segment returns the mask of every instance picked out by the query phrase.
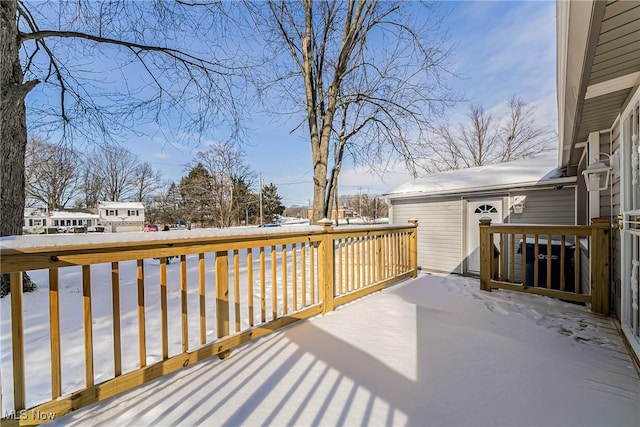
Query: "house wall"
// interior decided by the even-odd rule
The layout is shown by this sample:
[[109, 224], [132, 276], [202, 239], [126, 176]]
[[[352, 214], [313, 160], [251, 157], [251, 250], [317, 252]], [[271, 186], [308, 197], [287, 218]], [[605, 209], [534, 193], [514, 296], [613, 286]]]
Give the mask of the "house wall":
[[[525, 195], [526, 199], [523, 213], [519, 214], [514, 213], [510, 213], [508, 221], [513, 224], [539, 224], [572, 225], [576, 225], [576, 188], [574, 184], [570, 186], [564, 186], [559, 189], [548, 189], [518, 192], [517, 195]], [[515, 247], [514, 251], [515, 255], [514, 265], [515, 281], [521, 281], [522, 258]], [[511, 254], [509, 243], [507, 241], [507, 254]], [[516, 245], [519, 245], [520, 238], [516, 240]], [[509, 256], [507, 255], [507, 265], [509, 265]]]
[[[424, 270], [439, 272], [463, 274], [464, 250], [467, 233], [465, 207], [467, 200], [496, 199], [504, 197], [508, 201], [510, 196], [522, 195], [526, 196], [524, 212], [520, 214], [511, 213], [506, 202], [503, 208], [505, 215], [504, 221], [519, 224], [548, 224], [571, 225], [575, 224], [576, 218], [575, 204], [576, 196], [575, 185], [566, 185], [559, 189], [544, 189], [476, 195], [454, 196], [436, 199], [418, 198], [399, 200], [391, 200], [391, 222], [395, 224], [403, 224], [412, 218], [418, 219], [418, 266]], [[516, 260], [517, 272], [519, 278], [521, 265], [520, 257], [518, 254]]]
[[130, 204], [114, 202], [100, 202], [98, 209], [99, 218], [98, 225], [103, 226], [110, 232], [121, 232], [142, 231], [144, 225], [145, 215], [145, 210], [143, 204]]
[[516, 224], [544, 224], [575, 225], [576, 217], [575, 199], [576, 193], [574, 185], [568, 186], [566, 185], [558, 189], [549, 189], [513, 192], [511, 195], [519, 194], [526, 195], [525, 207], [522, 214], [511, 213], [509, 222]]
[[450, 199], [430, 200], [423, 199], [399, 200], [392, 200], [392, 224], [402, 224], [413, 218], [418, 219], [418, 266], [424, 270], [451, 273], [462, 273], [461, 263], [462, 259], [463, 237], [462, 233], [464, 219], [462, 213], [462, 202], [459, 197], [454, 200]]
[[[621, 272], [618, 266], [621, 265], [621, 237], [619, 229], [612, 229], [610, 245], [611, 249], [611, 256], [610, 265], [613, 267], [611, 273], [611, 306], [619, 319], [621, 315]], [[621, 192], [620, 165], [617, 165], [617, 171], [612, 171], [611, 186], [608, 192], [609, 198], [601, 199], [601, 205], [606, 204], [610, 206], [609, 211], [612, 223], [616, 223], [617, 217], [621, 212]], [[608, 134], [610, 143], [601, 148], [603, 152], [620, 154], [620, 125], [618, 121]], [[601, 206], [601, 214], [603, 211], [604, 207]]]
[[[599, 207], [601, 217], [610, 217], [612, 213], [612, 193], [611, 176], [610, 178], [610, 184], [607, 189], [599, 192], [599, 201], [600, 209]], [[601, 132], [600, 136], [599, 153], [611, 154], [611, 149], [610, 132]], [[600, 159], [606, 160], [606, 156], [602, 155]]]
[[577, 220], [576, 225], [589, 225], [589, 198], [585, 182], [583, 176], [581, 172], [586, 168], [586, 160], [583, 159], [578, 168], [576, 187], [577, 185], [577, 197], [576, 204]]

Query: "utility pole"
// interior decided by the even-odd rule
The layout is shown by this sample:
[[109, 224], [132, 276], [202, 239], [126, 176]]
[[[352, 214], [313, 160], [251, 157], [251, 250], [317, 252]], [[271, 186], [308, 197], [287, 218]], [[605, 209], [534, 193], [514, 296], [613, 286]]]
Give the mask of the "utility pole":
[[259, 184], [260, 188], [259, 193], [259, 207], [260, 225], [263, 225], [263, 187], [262, 174], [260, 171], [259, 176]]

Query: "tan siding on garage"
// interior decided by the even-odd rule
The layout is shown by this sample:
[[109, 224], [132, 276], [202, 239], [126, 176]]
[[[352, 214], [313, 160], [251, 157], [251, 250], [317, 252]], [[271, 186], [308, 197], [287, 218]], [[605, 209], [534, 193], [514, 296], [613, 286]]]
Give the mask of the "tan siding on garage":
[[453, 273], [461, 273], [462, 235], [462, 226], [463, 222], [461, 200], [428, 201], [422, 200], [403, 201], [393, 200], [393, 224], [400, 224], [405, 223], [411, 218], [419, 219], [418, 231], [418, 264], [423, 270]]

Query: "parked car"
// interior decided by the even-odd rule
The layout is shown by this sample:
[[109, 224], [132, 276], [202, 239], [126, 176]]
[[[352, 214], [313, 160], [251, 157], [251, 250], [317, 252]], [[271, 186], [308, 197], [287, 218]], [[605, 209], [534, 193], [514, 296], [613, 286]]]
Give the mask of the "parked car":
[[144, 226], [143, 231], [148, 232], [157, 232], [159, 231], [159, 227], [157, 225], [153, 224], [148, 224]]

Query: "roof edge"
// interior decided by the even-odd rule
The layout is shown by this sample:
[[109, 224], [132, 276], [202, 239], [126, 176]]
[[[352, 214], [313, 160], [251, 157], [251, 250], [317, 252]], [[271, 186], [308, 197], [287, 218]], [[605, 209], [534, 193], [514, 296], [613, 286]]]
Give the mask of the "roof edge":
[[432, 192], [391, 193], [387, 193], [382, 195], [386, 199], [391, 200], [428, 197], [434, 197], [459, 194], [462, 195], [492, 191], [504, 191], [523, 188], [526, 189], [534, 189], [537, 187], [545, 187], [557, 185], [574, 184], [578, 181], [576, 176], [570, 177], [565, 177], [557, 178], [541, 181], [522, 182], [518, 183], [487, 186], [481, 187], [474, 187], [466, 189], [444, 190]]

